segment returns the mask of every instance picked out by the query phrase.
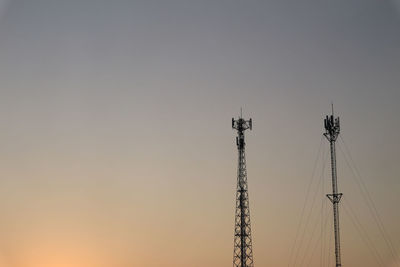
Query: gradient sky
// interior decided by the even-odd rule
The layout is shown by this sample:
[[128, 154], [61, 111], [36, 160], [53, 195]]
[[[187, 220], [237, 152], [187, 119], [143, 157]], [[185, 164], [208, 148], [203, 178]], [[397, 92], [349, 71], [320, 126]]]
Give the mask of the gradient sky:
[[[255, 266], [288, 266], [302, 207], [323, 131], [323, 118], [334, 101], [336, 114], [341, 117], [342, 135], [373, 199], [395, 248], [400, 256], [399, 168], [400, 92], [400, 0], [323, 0], [203, 1], [177, 0], [162, 1], [100, 0], [0, 0], [0, 267], [201, 267], [229, 267], [232, 262], [237, 153], [230, 119], [243, 107], [245, 117], [253, 117], [254, 130], [247, 133], [247, 158]], [[342, 155], [338, 152], [339, 187], [346, 199], [359, 213], [359, 217], [383, 258], [384, 266], [397, 266], [360, 195]], [[341, 216], [343, 266], [378, 266], [343, 210]], [[317, 205], [328, 204], [324, 195], [331, 189], [328, 169], [324, 176], [324, 191], [317, 194]], [[308, 267], [320, 266], [319, 248]], [[318, 222], [322, 214], [318, 209], [310, 225]], [[331, 208], [327, 205], [326, 216], [331, 216]], [[326, 153], [329, 145], [323, 140]]]

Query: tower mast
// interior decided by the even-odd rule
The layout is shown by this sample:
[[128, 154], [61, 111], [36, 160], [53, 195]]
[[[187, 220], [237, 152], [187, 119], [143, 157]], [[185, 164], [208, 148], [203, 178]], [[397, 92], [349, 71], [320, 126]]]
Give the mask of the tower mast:
[[336, 155], [335, 144], [338, 136], [340, 132], [340, 122], [339, 117], [335, 118], [333, 111], [333, 104], [332, 106], [332, 115], [326, 117], [324, 121], [325, 132], [324, 135], [330, 143], [331, 164], [332, 178], [332, 194], [327, 194], [327, 196], [333, 205], [334, 225], [335, 247], [335, 251], [336, 267], [341, 267], [340, 235], [339, 222], [339, 203], [343, 194], [338, 192], [337, 178]]
[[245, 139], [244, 132], [248, 129], [252, 130], [252, 119], [248, 120], [244, 120], [241, 113], [240, 118], [236, 120], [232, 117], [232, 128], [237, 130], [236, 142], [238, 150], [238, 164], [237, 179], [236, 202], [235, 220], [234, 239], [233, 267], [253, 267], [253, 256], [252, 247], [251, 228], [250, 219], [249, 200], [248, 193], [247, 176], [245, 154]]

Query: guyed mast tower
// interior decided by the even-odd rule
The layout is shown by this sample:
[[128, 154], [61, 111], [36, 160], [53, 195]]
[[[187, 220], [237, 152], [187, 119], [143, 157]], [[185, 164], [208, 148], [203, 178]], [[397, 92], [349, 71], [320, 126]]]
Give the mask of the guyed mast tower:
[[251, 229], [250, 218], [249, 201], [247, 179], [245, 152], [245, 137], [244, 132], [248, 129], [252, 130], [252, 119], [248, 120], [244, 120], [241, 114], [238, 120], [232, 119], [232, 128], [237, 130], [237, 134], [236, 141], [238, 152], [237, 188], [236, 193], [236, 207], [235, 216], [234, 239], [233, 267], [253, 267], [253, 257], [252, 246]]
[[332, 107], [332, 115], [326, 117], [324, 121], [325, 132], [324, 135], [330, 143], [331, 166], [332, 178], [332, 194], [327, 194], [327, 196], [333, 205], [333, 218], [335, 242], [335, 253], [336, 267], [342, 267], [341, 261], [340, 240], [339, 215], [339, 203], [342, 197], [342, 193], [338, 193], [337, 174], [336, 159], [336, 151], [335, 144], [338, 136], [340, 132], [340, 122], [339, 117], [335, 118], [333, 111], [333, 104]]

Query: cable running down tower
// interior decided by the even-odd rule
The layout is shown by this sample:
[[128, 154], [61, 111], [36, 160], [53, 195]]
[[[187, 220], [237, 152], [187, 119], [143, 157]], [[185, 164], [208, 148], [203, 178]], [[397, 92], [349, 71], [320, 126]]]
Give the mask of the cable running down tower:
[[244, 132], [248, 129], [252, 130], [252, 119], [246, 121], [240, 116], [238, 120], [232, 119], [232, 128], [237, 130], [236, 142], [238, 150], [238, 162], [237, 181], [236, 202], [234, 238], [233, 267], [254, 267], [253, 260], [251, 230], [250, 217], [249, 202], [247, 179], [246, 162], [245, 157], [245, 139]]
[[331, 164], [332, 176], [332, 187], [333, 191], [332, 194], [327, 194], [327, 196], [333, 205], [334, 223], [335, 249], [336, 267], [341, 267], [340, 235], [339, 226], [339, 203], [343, 194], [338, 192], [337, 178], [336, 155], [335, 144], [338, 136], [340, 132], [340, 122], [339, 117], [335, 118], [333, 112], [333, 105], [332, 107], [332, 115], [326, 117], [324, 121], [325, 132], [324, 135], [330, 143]]

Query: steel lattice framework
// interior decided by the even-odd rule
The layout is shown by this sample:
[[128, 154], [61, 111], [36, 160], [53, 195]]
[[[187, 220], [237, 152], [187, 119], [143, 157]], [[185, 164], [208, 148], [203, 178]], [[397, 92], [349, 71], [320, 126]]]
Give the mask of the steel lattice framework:
[[254, 267], [252, 246], [251, 229], [250, 218], [249, 201], [247, 179], [245, 152], [245, 141], [244, 132], [248, 129], [252, 130], [252, 119], [246, 121], [240, 116], [239, 120], [232, 119], [232, 128], [237, 130], [238, 136], [237, 135], [236, 140], [238, 151], [238, 160], [237, 181], [236, 202], [234, 238], [233, 267]]
[[339, 117], [335, 118], [333, 112], [333, 106], [332, 109], [332, 115], [326, 117], [324, 121], [325, 132], [324, 135], [330, 143], [331, 160], [332, 182], [332, 187], [333, 191], [332, 194], [328, 194], [327, 196], [333, 204], [334, 222], [335, 249], [336, 267], [341, 267], [340, 235], [339, 224], [339, 203], [342, 197], [342, 193], [338, 193], [337, 174], [336, 159], [336, 153], [335, 144], [338, 136], [340, 132], [340, 122]]

